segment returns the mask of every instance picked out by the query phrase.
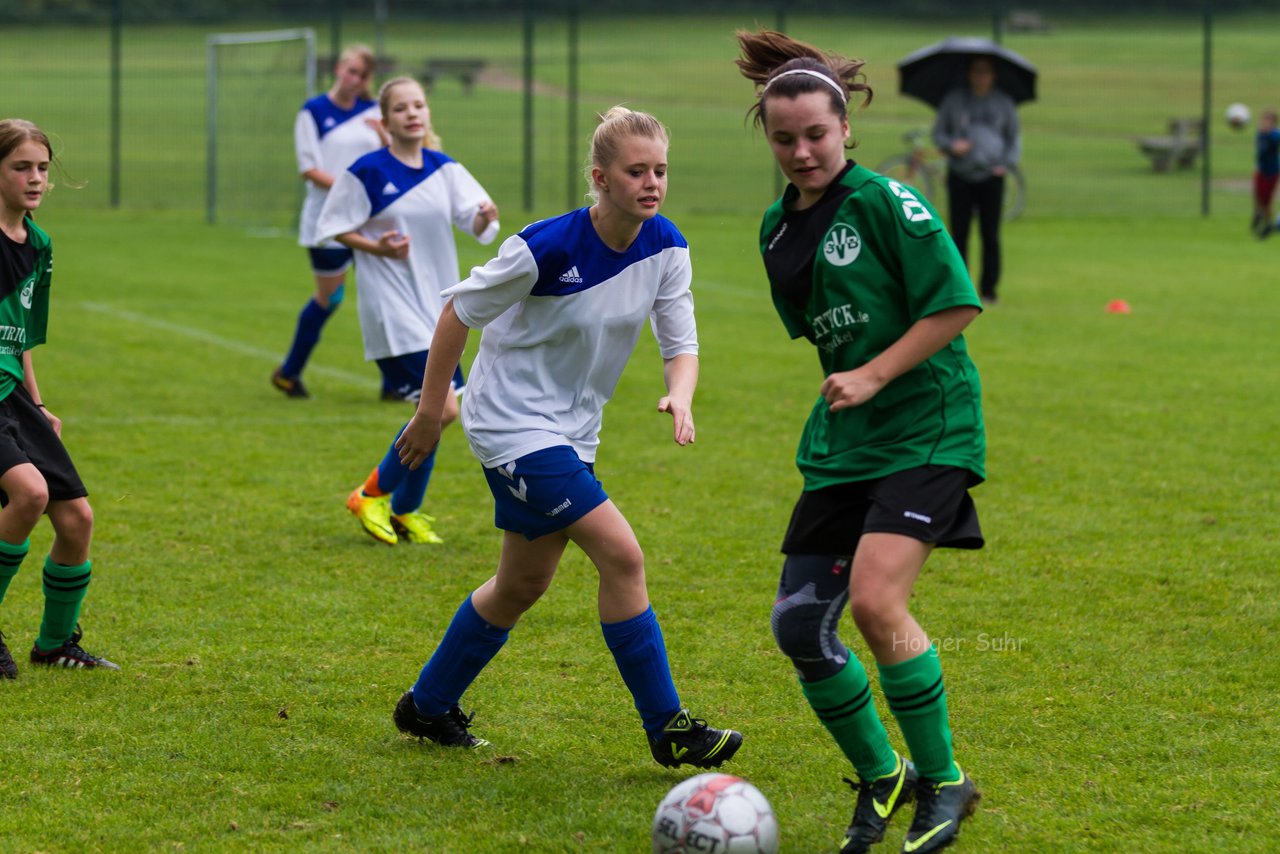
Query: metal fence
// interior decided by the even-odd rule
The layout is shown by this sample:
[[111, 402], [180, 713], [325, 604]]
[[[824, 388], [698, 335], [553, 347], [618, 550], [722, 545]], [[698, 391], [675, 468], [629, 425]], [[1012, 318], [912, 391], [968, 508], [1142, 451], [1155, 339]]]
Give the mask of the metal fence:
[[[467, 165], [505, 209], [543, 209], [582, 204], [585, 145], [596, 114], [618, 102], [656, 113], [672, 130], [672, 210], [756, 210], [776, 192], [777, 178], [763, 138], [743, 122], [752, 89], [735, 73], [735, 30], [777, 26], [816, 45], [867, 59], [866, 73], [877, 94], [870, 108], [854, 116], [855, 157], [872, 166], [903, 149], [903, 133], [931, 122], [930, 108], [897, 94], [896, 61], [925, 44], [956, 34], [995, 36], [1040, 68], [1040, 98], [1022, 109], [1029, 217], [1200, 215], [1207, 200], [1220, 208], [1245, 207], [1253, 157], [1250, 133], [1232, 133], [1216, 118], [1230, 101], [1264, 107], [1279, 99], [1269, 84], [1279, 13], [1247, 11], [1210, 18], [1201, 11], [1064, 13], [1047, 4], [1038, 12], [987, 4], [880, 4], [874, 17], [854, 4], [779, 2], [692, 4], [647, 2], [620, 13], [614, 4], [559, 2], [407, 3], [399, 0], [359, 3], [222, 3], [216, 12], [197, 4], [154, 4], [99, 0], [67, 1], [0, 8], [0, 70], [6, 83], [1, 113], [33, 119], [55, 135], [66, 170], [88, 184], [74, 196], [76, 206], [204, 210], [207, 201], [206, 41], [210, 34], [307, 26], [315, 31], [321, 56], [357, 39], [376, 46], [385, 70], [429, 80], [433, 116], [446, 150]], [[291, 117], [306, 93], [300, 69], [296, 86], [270, 86], [282, 130], [247, 139], [229, 162], [270, 161], [279, 178], [254, 178], [262, 193], [257, 212], [286, 217], [294, 210], [299, 183], [291, 168]], [[1165, 170], [1141, 148], [1141, 137], [1169, 137], [1174, 122], [1203, 116], [1208, 101], [1208, 145]], [[260, 110], [269, 94], [263, 86], [248, 97]], [[964, 15], [936, 11], [964, 7]], [[329, 74], [322, 60], [321, 87]]]

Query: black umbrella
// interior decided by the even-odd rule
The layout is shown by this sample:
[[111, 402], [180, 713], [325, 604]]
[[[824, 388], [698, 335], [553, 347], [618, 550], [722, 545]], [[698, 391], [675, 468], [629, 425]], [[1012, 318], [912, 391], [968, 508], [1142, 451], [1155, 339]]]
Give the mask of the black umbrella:
[[995, 86], [1010, 95], [1016, 103], [1034, 100], [1037, 71], [1025, 58], [987, 39], [972, 37], [952, 37], [914, 52], [899, 62], [900, 92], [921, 99], [936, 108], [950, 90], [965, 85], [970, 61], [977, 56], [993, 60], [996, 75]]

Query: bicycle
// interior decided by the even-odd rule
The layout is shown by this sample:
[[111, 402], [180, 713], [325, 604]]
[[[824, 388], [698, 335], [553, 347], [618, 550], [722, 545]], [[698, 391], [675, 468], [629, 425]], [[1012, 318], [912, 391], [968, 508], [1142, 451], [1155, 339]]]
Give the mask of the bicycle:
[[[875, 171], [890, 178], [915, 188], [939, 209], [945, 209], [944, 199], [945, 189], [944, 159], [927, 143], [928, 131], [916, 128], [902, 135], [908, 149], [900, 154], [891, 156], [880, 163]], [[1005, 175], [1005, 195], [1002, 217], [1004, 221], [1013, 221], [1024, 211], [1026, 199], [1026, 184], [1024, 176], [1018, 167], [1009, 167]]]

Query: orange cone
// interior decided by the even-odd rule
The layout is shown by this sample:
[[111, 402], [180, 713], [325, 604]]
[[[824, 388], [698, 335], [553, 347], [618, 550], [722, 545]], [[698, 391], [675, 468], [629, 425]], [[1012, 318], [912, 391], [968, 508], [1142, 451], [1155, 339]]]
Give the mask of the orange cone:
[[1107, 313], [1116, 314], [1128, 314], [1132, 311], [1129, 305], [1125, 300], [1120, 299], [1110, 300], [1105, 309]]

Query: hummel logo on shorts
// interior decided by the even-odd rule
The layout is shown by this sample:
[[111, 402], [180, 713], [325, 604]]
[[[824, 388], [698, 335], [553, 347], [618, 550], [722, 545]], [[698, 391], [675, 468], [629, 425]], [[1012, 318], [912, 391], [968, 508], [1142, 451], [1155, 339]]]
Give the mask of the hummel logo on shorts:
[[575, 264], [568, 270], [563, 273], [559, 276], [559, 281], [567, 283], [580, 284], [584, 281], [580, 274]]

